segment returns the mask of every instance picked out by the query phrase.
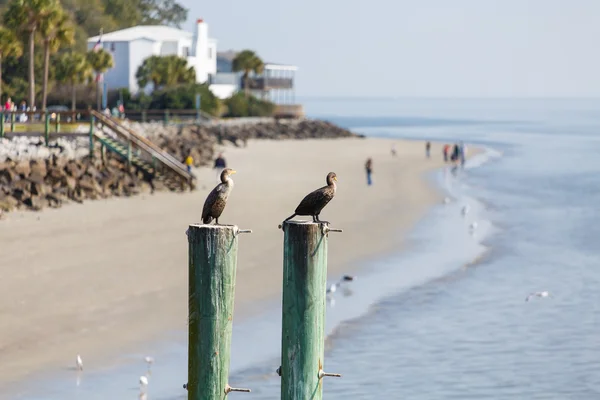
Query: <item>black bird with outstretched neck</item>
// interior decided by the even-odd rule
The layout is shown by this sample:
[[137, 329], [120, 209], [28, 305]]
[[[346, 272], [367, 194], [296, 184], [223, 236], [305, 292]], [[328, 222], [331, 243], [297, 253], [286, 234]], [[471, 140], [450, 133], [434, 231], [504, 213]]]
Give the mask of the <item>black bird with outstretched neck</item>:
[[337, 177], [334, 172], [330, 172], [327, 176], [326, 181], [327, 185], [312, 192], [305, 196], [296, 209], [294, 214], [286, 219], [285, 222], [293, 218], [297, 215], [312, 216], [313, 222], [330, 223], [327, 221], [322, 221], [319, 219], [319, 215], [324, 207], [332, 200], [336, 192], [336, 185]]
[[208, 224], [215, 218], [215, 225], [219, 225], [218, 219], [221, 215], [226, 205], [229, 196], [233, 188], [234, 184], [230, 176], [236, 173], [236, 171], [226, 167], [221, 173], [220, 177], [221, 181], [210, 193], [207, 197], [202, 212], [202, 221], [204, 224]]

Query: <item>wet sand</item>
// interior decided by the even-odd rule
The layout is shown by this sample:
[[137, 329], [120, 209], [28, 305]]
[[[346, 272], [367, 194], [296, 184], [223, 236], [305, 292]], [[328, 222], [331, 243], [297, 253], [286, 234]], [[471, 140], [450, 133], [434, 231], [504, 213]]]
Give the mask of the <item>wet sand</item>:
[[[72, 368], [77, 353], [81, 353], [87, 368], [101, 368], [121, 351], [133, 351], [141, 344], [159, 338], [169, 332], [186, 330], [187, 310], [187, 241], [185, 232], [189, 224], [199, 222], [204, 199], [216, 183], [216, 175], [210, 168], [197, 169], [200, 190], [182, 194], [164, 193], [148, 194], [128, 199], [110, 199], [69, 205], [57, 210], [12, 213], [0, 222], [0, 337], [0, 387], [40, 371]], [[432, 144], [432, 159], [425, 159], [423, 142], [376, 139], [340, 139], [334, 140], [276, 141], [250, 141], [247, 149], [225, 147], [225, 156], [229, 166], [236, 169], [235, 187], [220, 222], [254, 230], [252, 234], [240, 237], [235, 319], [250, 317], [262, 301], [280, 297], [283, 235], [276, 225], [291, 214], [304, 195], [325, 184], [325, 174], [334, 170], [338, 176], [338, 194], [321, 214], [321, 218], [332, 222], [332, 227], [345, 229], [343, 233], [332, 234], [329, 243], [329, 276], [334, 277], [357, 268], [361, 258], [398, 249], [403, 243], [403, 237], [434, 203], [441, 201], [438, 192], [423, 178], [426, 172], [443, 165], [440, 144]], [[373, 157], [373, 186], [367, 186], [364, 166], [367, 157]], [[396, 143], [397, 157], [390, 156], [391, 142]]]

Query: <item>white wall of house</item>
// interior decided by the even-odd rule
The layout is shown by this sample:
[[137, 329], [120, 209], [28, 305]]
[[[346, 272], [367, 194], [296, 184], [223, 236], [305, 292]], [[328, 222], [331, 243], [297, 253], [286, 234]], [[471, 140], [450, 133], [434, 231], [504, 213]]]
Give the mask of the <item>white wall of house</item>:
[[[153, 55], [161, 56], [176, 55], [187, 60], [188, 65], [195, 69], [197, 83], [203, 83], [209, 81], [209, 76], [216, 73], [216, 64], [217, 42], [208, 37], [208, 24], [198, 19], [194, 33], [189, 32], [165, 26], [138, 26], [105, 34], [102, 38], [104, 50], [112, 53], [115, 66], [105, 74], [104, 78], [109, 89], [128, 88], [133, 94], [140, 90], [135, 77], [138, 69], [145, 59]], [[98, 40], [97, 36], [88, 39], [88, 49], [92, 49]], [[151, 86], [141, 89], [152, 90]]]
[[221, 99], [225, 99], [232, 96], [238, 90], [238, 86], [230, 84], [209, 84], [209, 89], [217, 98]]

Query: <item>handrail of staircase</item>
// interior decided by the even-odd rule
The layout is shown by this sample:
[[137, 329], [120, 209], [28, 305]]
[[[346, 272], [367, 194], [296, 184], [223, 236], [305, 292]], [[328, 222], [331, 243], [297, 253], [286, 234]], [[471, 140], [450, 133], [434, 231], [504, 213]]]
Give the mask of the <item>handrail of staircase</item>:
[[144, 150], [175, 172], [187, 179], [193, 178], [195, 176], [188, 172], [186, 168], [182, 164], [169, 154], [165, 152], [153, 143], [123, 126], [112, 119], [92, 109], [91, 113], [98, 121], [112, 129], [118, 135], [123, 137], [127, 140], [129, 140], [136, 144], [140, 149]]

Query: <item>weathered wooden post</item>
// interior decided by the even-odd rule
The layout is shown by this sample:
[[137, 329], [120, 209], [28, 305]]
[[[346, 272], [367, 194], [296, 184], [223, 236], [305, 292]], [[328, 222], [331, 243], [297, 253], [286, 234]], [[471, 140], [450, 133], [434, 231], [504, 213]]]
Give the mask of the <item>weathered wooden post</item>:
[[209, 400], [224, 399], [230, 391], [250, 392], [250, 390], [232, 388], [228, 385], [235, 285], [237, 262], [238, 237], [239, 233], [250, 233], [250, 230], [239, 230], [237, 226], [191, 224], [187, 232], [189, 247], [189, 328], [188, 359], [188, 400]]
[[283, 224], [284, 236], [283, 297], [282, 318], [282, 356], [281, 367], [277, 370], [281, 377], [281, 400], [322, 400], [322, 377], [327, 376], [341, 376], [337, 374], [328, 374], [323, 371], [327, 265], [327, 246], [328, 234], [330, 230], [326, 224], [307, 222], [288, 221]]
[[4, 113], [0, 112], [0, 139], [4, 138], [5, 134], [5, 117]]

